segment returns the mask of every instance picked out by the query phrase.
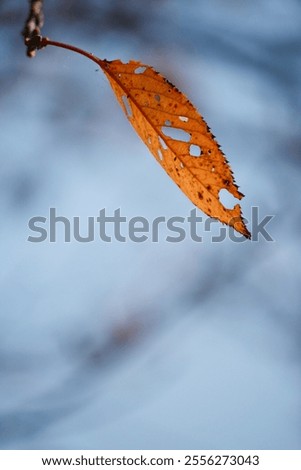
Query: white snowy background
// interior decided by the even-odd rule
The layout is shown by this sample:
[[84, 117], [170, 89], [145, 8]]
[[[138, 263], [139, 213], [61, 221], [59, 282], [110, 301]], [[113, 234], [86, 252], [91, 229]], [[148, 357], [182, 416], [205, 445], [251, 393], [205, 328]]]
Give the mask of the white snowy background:
[[166, 243], [166, 230], [162, 226], [159, 243], [103, 242], [97, 236], [93, 243], [64, 242], [61, 230], [56, 243], [28, 243], [28, 220], [34, 216], [48, 217], [50, 207], [55, 207], [59, 216], [80, 217], [83, 236], [90, 216], [96, 217], [103, 207], [110, 216], [117, 207], [128, 218], [139, 215], [152, 221], [155, 217], [188, 216], [193, 206], [164, 172], [127, 122], [101, 70], [96, 73], [96, 64], [70, 52], [48, 47], [31, 60], [27, 59], [20, 34], [27, 12], [27, 1], [3, 1], [0, 6], [1, 67], [0, 72], [0, 387], [0, 448], [5, 449], [253, 449], [301, 449], [300, 371], [301, 367], [300, 167], [301, 4], [300, 0], [158, 0], [46, 1], [44, 35], [82, 47], [104, 59], [138, 60], [152, 65], [189, 96], [208, 122], [230, 161], [237, 182], [245, 196], [242, 205], [244, 215], [250, 222], [252, 206], [258, 206], [260, 217], [275, 215], [267, 228], [275, 242], [256, 241], [211, 243], [220, 226], [215, 223], [210, 234], [199, 228], [204, 241], [198, 244], [187, 237], [182, 243]]

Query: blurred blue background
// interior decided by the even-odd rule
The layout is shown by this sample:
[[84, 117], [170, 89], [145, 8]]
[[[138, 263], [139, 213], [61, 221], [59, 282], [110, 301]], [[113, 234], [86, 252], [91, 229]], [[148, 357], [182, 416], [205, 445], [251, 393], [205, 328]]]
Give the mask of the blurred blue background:
[[105, 78], [93, 62], [70, 52], [49, 47], [30, 60], [26, 57], [20, 33], [27, 15], [27, 1], [2, 1], [0, 8], [1, 41], [0, 104], [1, 155], [0, 176], [0, 448], [7, 449], [301, 449], [300, 407], [301, 334], [300, 257], [300, 147], [301, 2], [297, 0], [189, 0], [46, 1], [44, 35], [74, 44], [107, 59], [140, 60], [153, 66], [189, 96], [209, 124], [230, 161], [236, 180], [246, 196], [242, 202], [244, 216], [250, 220], [252, 206], [259, 206], [260, 217], [275, 215], [267, 227], [275, 242], [257, 241], [211, 243], [211, 235], [219, 231], [216, 223], [211, 234], [203, 233], [203, 242], [166, 243], [163, 228], [158, 243], [105, 243], [97, 238], [94, 243], [64, 243], [62, 235], [56, 243], [29, 243], [28, 220], [34, 216], [48, 216], [50, 206], [56, 208], [58, 215], [81, 217], [83, 233], [88, 216], [96, 216], [103, 207], [110, 216], [117, 207], [129, 218], [138, 214], [151, 220], [158, 216], [188, 216], [193, 206], [167, 176], [127, 122]]

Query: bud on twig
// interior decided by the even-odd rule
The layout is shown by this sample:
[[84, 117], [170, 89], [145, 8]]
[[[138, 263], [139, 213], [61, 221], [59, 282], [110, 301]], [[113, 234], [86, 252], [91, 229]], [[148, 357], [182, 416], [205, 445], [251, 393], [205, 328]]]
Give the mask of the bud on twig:
[[27, 57], [34, 57], [37, 49], [41, 48], [41, 29], [44, 23], [43, 6], [43, 0], [30, 0], [30, 9], [22, 34], [24, 38], [24, 43], [27, 48]]

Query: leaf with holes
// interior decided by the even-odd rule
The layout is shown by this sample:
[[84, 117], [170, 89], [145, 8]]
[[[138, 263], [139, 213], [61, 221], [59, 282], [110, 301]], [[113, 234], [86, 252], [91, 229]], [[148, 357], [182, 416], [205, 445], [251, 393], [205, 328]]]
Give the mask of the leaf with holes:
[[228, 190], [234, 197], [241, 199], [244, 195], [239, 192], [230, 167], [225, 157], [205, 121], [185, 96], [167, 80], [152, 68], [139, 62], [131, 61], [125, 64], [118, 60], [110, 61], [99, 60], [99, 64], [105, 73], [122, 108], [135, 130], [161, 165], [174, 181], [196, 206], [209, 216], [217, 219], [231, 226], [246, 237], [250, 239], [250, 234], [243, 220], [240, 205], [236, 204], [233, 209], [225, 208], [219, 198], [219, 194], [222, 189]]
[[45, 37], [37, 36], [38, 45], [35, 41], [33, 46], [40, 48], [50, 45], [67, 49], [82, 54], [98, 64], [105, 73], [122, 108], [138, 134], [169, 175], [195, 205], [208, 215], [217, 219], [231, 226], [246, 237], [250, 239], [251, 235], [245, 225], [239, 204], [230, 209], [224, 207], [219, 198], [221, 190], [226, 190], [239, 200], [243, 197], [234, 181], [231, 169], [224, 155], [206, 123], [194, 107], [185, 96], [166, 79], [152, 68], [139, 62], [131, 61], [125, 64], [119, 60], [109, 61], [100, 59], [92, 54], [74, 46], [51, 40]]

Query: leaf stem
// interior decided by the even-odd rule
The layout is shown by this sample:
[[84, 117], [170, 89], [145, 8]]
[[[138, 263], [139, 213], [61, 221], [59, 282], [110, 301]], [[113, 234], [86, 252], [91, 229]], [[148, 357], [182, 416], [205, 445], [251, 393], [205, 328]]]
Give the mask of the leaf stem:
[[106, 61], [98, 58], [95, 55], [75, 46], [57, 41], [54, 41], [46, 37], [39, 36], [35, 36], [27, 41], [27, 45], [31, 45], [37, 49], [43, 48], [47, 46], [52, 46], [66, 49], [71, 51], [82, 55], [95, 62], [97, 65], [102, 66], [104, 65]]

